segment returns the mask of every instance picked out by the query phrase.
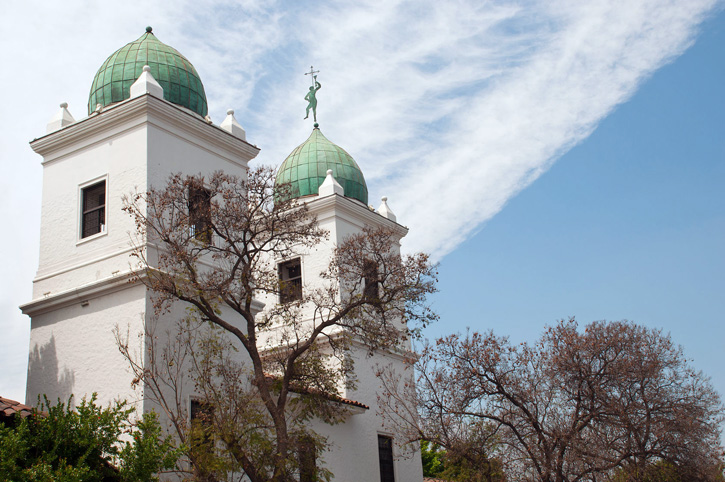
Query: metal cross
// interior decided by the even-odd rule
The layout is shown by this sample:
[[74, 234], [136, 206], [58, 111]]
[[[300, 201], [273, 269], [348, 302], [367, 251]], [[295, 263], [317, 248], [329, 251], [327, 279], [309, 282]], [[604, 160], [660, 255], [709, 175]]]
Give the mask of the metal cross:
[[314, 79], [316, 73], [319, 73], [319, 70], [315, 71], [312, 65], [310, 68], [311, 69], [310, 72], [306, 72], [305, 75], [311, 75], [311, 84], [313, 87], [315, 86]]

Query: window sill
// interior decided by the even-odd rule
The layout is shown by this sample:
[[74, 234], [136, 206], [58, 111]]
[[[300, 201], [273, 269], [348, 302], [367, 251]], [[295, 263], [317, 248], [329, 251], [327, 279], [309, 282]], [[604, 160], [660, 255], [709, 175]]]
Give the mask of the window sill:
[[95, 234], [81, 239], [77, 241], [76, 246], [82, 245], [107, 235], [109, 231], [105, 230], [103, 231]]

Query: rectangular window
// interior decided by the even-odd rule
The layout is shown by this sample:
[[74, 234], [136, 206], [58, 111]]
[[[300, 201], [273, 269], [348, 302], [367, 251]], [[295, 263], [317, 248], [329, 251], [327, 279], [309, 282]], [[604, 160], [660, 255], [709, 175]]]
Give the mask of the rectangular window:
[[280, 300], [283, 304], [302, 299], [302, 287], [301, 260], [298, 258], [280, 264], [278, 268], [280, 285]]
[[199, 400], [191, 399], [189, 415], [192, 429], [193, 440], [192, 440], [194, 447], [208, 450], [212, 447], [213, 415], [213, 408], [208, 404]]
[[365, 260], [363, 268], [364, 284], [363, 294], [365, 299], [372, 301], [379, 301], [379, 281], [378, 266], [376, 262], [371, 260]]
[[305, 436], [300, 439], [297, 449], [298, 451], [299, 475], [300, 475], [299, 482], [317, 482], [316, 469], [316, 450], [314, 442], [310, 437]]
[[209, 191], [200, 186], [191, 186], [189, 189], [189, 213], [190, 235], [200, 241], [207, 243], [211, 241], [211, 222], [210, 218], [211, 210], [211, 195]]
[[202, 423], [207, 424], [210, 422], [211, 408], [208, 404], [202, 401], [194, 399], [190, 399], [190, 419], [193, 423], [193, 421], [198, 420]]
[[81, 238], [85, 238], [105, 231], [105, 215], [106, 193], [106, 180], [82, 189], [82, 209], [81, 232]]
[[393, 446], [392, 439], [393, 438], [381, 435], [378, 435], [378, 445], [380, 469], [381, 482], [395, 482], [394, 475]]

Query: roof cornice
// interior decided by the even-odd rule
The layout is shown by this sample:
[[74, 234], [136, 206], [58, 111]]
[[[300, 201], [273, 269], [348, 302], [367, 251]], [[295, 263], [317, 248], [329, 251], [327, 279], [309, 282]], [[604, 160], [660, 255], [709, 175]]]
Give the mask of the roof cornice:
[[397, 235], [401, 238], [407, 235], [408, 228], [389, 219], [372, 210], [358, 201], [336, 194], [326, 196], [313, 198], [308, 200], [303, 198], [301, 199], [305, 204], [310, 212], [318, 216], [318, 220], [323, 219], [328, 215], [341, 215], [347, 218], [351, 221], [355, 221], [362, 226], [368, 225], [377, 226], [381, 225], [392, 230]]
[[[78, 287], [55, 293], [36, 299], [24, 304], [19, 307], [23, 313], [31, 317], [79, 303], [84, 303], [95, 298], [130, 288], [143, 283], [142, 278], [148, 277], [143, 269], [131, 269], [105, 278], [87, 283]], [[265, 307], [264, 303], [254, 298], [251, 307], [253, 311], [259, 312]]]
[[79, 303], [83, 303], [100, 296], [123, 290], [128, 289], [139, 283], [138, 278], [146, 275], [136, 270], [131, 270], [103, 279], [94, 281], [81, 286], [31, 301], [20, 306], [21, 311], [25, 314], [32, 317], [51, 311], [67, 307]]
[[90, 116], [56, 131], [31, 141], [30, 146], [37, 153], [45, 157], [75, 145], [79, 147], [86, 145], [78, 141], [90, 139], [103, 133], [129, 124], [133, 126], [148, 123], [163, 127], [160, 123], [168, 123], [203, 141], [229, 152], [234, 157], [240, 157], [247, 160], [253, 159], [260, 152], [259, 148], [206, 121], [188, 110], [148, 94], [107, 106], [99, 113]]

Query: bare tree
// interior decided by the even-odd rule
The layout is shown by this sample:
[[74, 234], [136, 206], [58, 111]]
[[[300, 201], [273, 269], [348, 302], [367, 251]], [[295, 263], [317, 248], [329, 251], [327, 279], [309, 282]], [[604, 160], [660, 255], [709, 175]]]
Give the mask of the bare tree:
[[[723, 408], [719, 397], [705, 376], [690, 367], [681, 349], [660, 331], [625, 322], [594, 322], [580, 332], [574, 319], [548, 328], [536, 345], [513, 345], [506, 339], [492, 334], [450, 335], [424, 347], [417, 365], [419, 375], [415, 386], [403, 384], [395, 373], [383, 374], [388, 393], [381, 401], [391, 421], [411, 439], [429, 439], [445, 447], [456, 448], [466, 444], [466, 426], [487, 427], [482, 435], [494, 443], [510, 479], [548, 482], [622, 480], [646, 480], [635, 475], [646, 473], [649, 467], [663, 463], [676, 468], [683, 480], [722, 480], [722, 451], [719, 438], [719, 425], [723, 419]], [[414, 418], [407, 407], [409, 399], [416, 399], [420, 416]]]
[[[334, 248], [330, 264], [321, 274], [319, 283], [300, 291], [293, 281], [279, 280], [278, 263], [327, 243], [327, 236], [303, 203], [291, 198], [286, 187], [275, 187], [272, 169], [252, 169], [244, 180], [218, 172], [209, 177], [173, 175], [165, 188], [137, 194], [127, 199], [124, 208], [135, 219], [138, 241], [134, 253], [141, 264], [138, 279], [155, 292], [155, 309], [160, 321], [181, 303], [191, 308], [190, 316], [164, 343], [148, 332], [146, 362], [131, 363], [138, 376], [167, 413], [184, 442], [190, 435], [205, 443], [191, 443], [190, 460], [197, 480], [214, 480], [214, 471], [238, 470], [252, 481], [287, 481], [309, 472], [294, 449], [301, 445], [324, 446], [324, 439], [306, 429], [302, 422], [314, 417], [334, 424], [346, 413], [339, 397], [339, 387], [356, 383], [346, 353], [353, 341], [363, 342], [370, 350], [400, 348], [407, 337], [436, 317], [426, 306], [426, 295], [435, 290], [435, 272], [425, 254], [401, 257], [396, 250], [398, 239], [392, 230], [367, 228]], [[179, 398], [183, 383], [192, 383], [208, 420], [200, 439], [181, 423], [187, 416]], [[223, 446], [227, 457], [226, 462], [203, 460], [203, 447]], [[129, 359], [133, 359], [127, 337], [118, 336], [120, 348]], [[200, 335], [200, 325], [214, 327]], [[169, 368], [169, 361], [175, 357], [177, 368]], [[260, 312], [259, 299], [268, 301]], [[187, 381], [181, 370], [190, 368]], [[314, 476], [321, 478], [329, 475], [321, 471]]]

